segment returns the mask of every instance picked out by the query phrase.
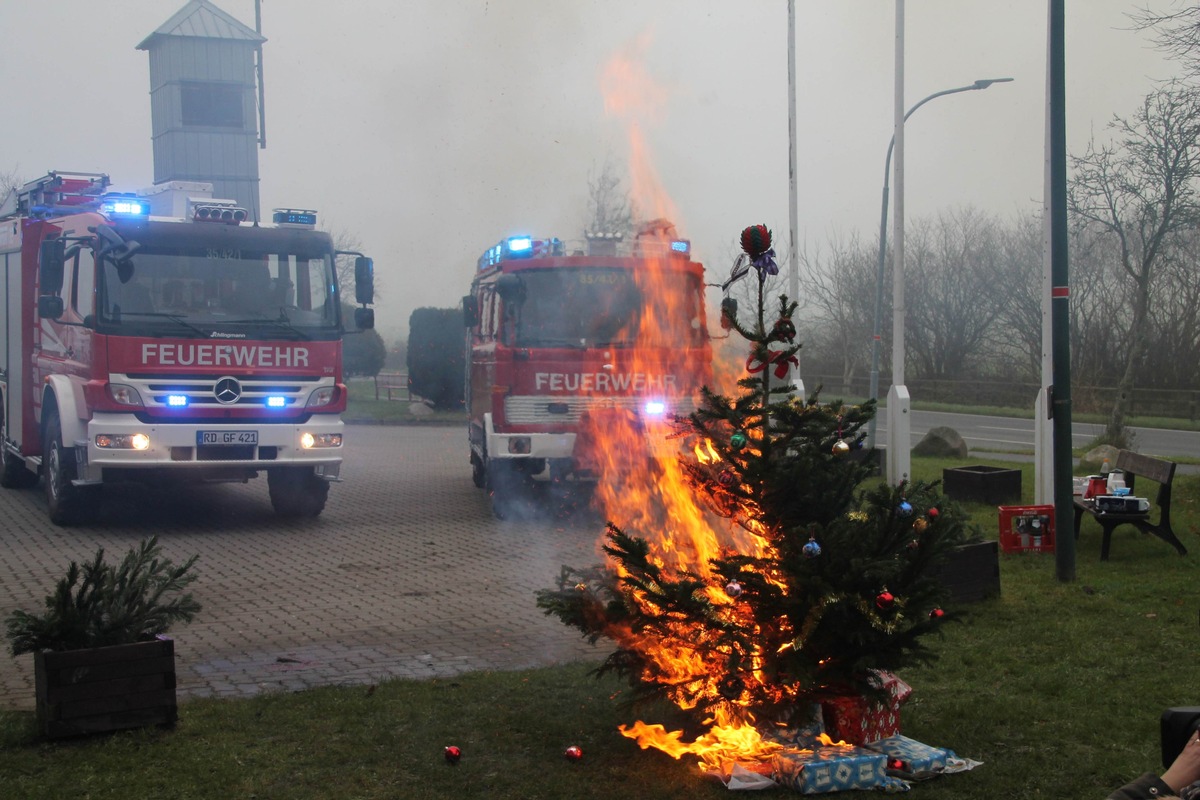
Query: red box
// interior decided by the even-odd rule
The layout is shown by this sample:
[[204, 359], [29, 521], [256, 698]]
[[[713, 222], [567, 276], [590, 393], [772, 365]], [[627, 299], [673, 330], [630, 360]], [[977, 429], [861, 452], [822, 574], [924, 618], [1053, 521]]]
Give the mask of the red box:
[[834, 741], [841, 740], [859, 746], [900, 734], [900, 706], [913, 692], [910, 686], [892, 673], [879, 671], [874, 679], [880, 687], [886, 689], [889, 696], [886, 703], [872, 702], [861, 696], [846, 696], [827, 699], [821, 702], [826, 732]]
[[1054, 522], [1054, 505], [1039, 505], [1035, 506], [999, 506], [999, 541], [1002, 551], [1007, 553], [1030, 552], [1054, 552], [1055, 520]]

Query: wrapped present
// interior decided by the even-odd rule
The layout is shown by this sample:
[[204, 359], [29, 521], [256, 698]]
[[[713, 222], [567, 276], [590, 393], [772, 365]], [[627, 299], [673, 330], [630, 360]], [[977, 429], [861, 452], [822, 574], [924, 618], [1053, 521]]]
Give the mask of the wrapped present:
[[824, 723], [827, 733], [836, 740], [840, 739], [851, 744], [861, 745], [900, 734], [900, 706], [912, 693], [911, 687], [892, 673], [879, 671], [872, 676], [872, 683], [886, 691], [887, 697], [886, 702], [873, 701], [861, 696], [847, 696], [830, 698], [822, 701]]
[[812, 745], [825, 730], [821, 704], [811, 703], [800, 707], [792, 716], [790, 724], [760, 725], [760, 732], [764, 738], [784, 745], [804, 748]]
[[946, 771], [948, 762], [955, 758], [955, 754], [949, 750], [930, 746], [901, 735], [896, 735], [869, 744], [866, 748], [886, 755], [886, 768], [889, 775], [911, 780], [919, 780], [933, 777]]
[[824, 746], [811, 749], [785, 750], [775, 754], [772, 763], [772, 777], [779, 785], [807, 794], [812, 794], [857, 789], [871, 789], [887, 785], [890, 780], [886, 773], [886, 756], [879, 752], [851, 746]]

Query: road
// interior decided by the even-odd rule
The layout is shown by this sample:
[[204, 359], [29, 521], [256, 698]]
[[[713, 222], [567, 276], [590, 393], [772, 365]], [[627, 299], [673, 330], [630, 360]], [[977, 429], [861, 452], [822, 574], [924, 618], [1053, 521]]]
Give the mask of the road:
[[[911, 441], [915, 446], [932, 427], [949, 426], [961, 435], [971, 450], [1010, 451], [1026, 450], [1032, 453], [1034, 438], [1034, 420], [1028, 419], [913, 410], [911, 414]], [[1140, 452], [1170, 459], [1183, 457], [1200, 458], [1200, 432], [1167, 430], [1133, 427], [1135, 446]], [[1076, 447], [1086, 444], [1102, 432], [1103, 424], [1094, 423], [1074, 423], [1071, 439]], [[884, 411], [878, 417], [876, 441], [882, 445], [886, 443], [887, 419]]]

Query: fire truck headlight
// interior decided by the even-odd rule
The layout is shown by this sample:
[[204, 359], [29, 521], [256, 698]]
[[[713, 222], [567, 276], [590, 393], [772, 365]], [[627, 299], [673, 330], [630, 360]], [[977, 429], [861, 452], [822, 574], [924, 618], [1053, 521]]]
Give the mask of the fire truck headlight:
[[644, 411], [647, 416], [654, 417], [660, 417], [664, 415], [666, 411], [666, 405], [664, 401], [658, 400], [652, 400], [646, 402], [644, 406]]
[[530, 437], [524, 436], [513, 436], [508, 438], [508, 453], [522, 455], [531, 453], [531, 441]]
[[137, 407], [142, 407], [143, 403], [138, 392], [134, 387], [123, 384], [110, 383], [108, 386], [108, 392], [111, 398], [117, 403], [123, 405]]
[[306, 404], [307, 408], [316, 408], [326, 406], [332, 403], [335, 397], [336, 391], [336, 387], [330, 386], [325, 386], [312, 391]]
[[308, 449], [319, 448], [342, 447], [342, 434], [338, 433], [330, 433], [314, 434], [310, 432], [305, 432], [301, 434], [300, 442], [303, 449]]
[[95, 438], [96, 447], [106, 449], [120, 449], [147, 450], [150, 445], [150, 439], [146, 434], [140, 433], [133, 434], [97, 434]]

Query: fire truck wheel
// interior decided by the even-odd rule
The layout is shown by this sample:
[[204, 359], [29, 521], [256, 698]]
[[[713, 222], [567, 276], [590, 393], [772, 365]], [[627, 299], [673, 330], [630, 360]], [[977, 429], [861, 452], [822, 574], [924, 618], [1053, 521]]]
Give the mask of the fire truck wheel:
[[520, 501], [520, 496], [524, 487], [521, 473], [510, 464], [489, 459], [486, 469], [486, 489], [490, 495], [492, 511], [497, 519], [504, 520], [512, 516], [514, 508]]
[[472, 452], [470, 457], [470, 461], [472, 469], [472, 481], [477, 488], [485, 488], [486, 484], [486, 471], [482, 460], [476, 453]]
[[8, 430], [6, 420], [0, 426], [0, 487], [14, 489], [29, 488], [37, 484], [37, 474], [27, 469], [23, 461], [10, 452], [4, 444], [8, 438]]
[[48, 516], [53, 523], [60, 526], [69, 526], [83, 522], [94, 516], [98, 505], [97, 487], [76, 487], [71, 482], [76, 476], [76, 464], [73, 452], [66, 449], [62, 443], [61, 424], [56, 412], [51, 411], [46, 422], [43, 461], [43, 479], [47, 503]]
[[317, 477], [311, 468], [301, 467], [268, 469], [268, 487], [272, 505], [277, 515], [285, 517], [316, 517], [324, 510], [329, 490], [329, 483]]

